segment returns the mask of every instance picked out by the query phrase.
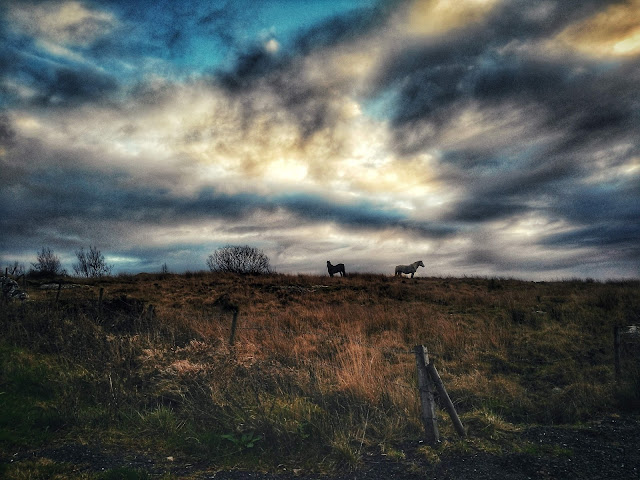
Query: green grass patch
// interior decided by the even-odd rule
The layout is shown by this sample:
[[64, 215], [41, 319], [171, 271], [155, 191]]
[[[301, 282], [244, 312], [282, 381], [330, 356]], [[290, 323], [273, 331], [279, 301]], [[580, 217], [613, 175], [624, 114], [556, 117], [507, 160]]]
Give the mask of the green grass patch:
[[26, 446], [35, 446], [40, 445], [51, 439], [52, 435], [66, 427], [68, 420], [60, 410], [61, 386], [52, 379], [60, 372], [55, 364], [47, 359], [30, 353], [24, 350], [2, 345], [0, 349], [0, 443], [3, 447]]

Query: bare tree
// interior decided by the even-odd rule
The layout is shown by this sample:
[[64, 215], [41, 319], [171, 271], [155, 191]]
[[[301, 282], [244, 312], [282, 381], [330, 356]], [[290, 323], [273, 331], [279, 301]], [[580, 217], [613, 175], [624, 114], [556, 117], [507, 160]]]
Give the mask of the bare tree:
[[37, 255], [37, 261], [32, 264], [34, 270], [43, 275], [61, 275], [66, 274], [66, 271], [62, 268], [60, 260], [49, 247], [42, 247], [42, 250]]
[[228, 245], [217, 250], [207, 258], [207, 265], [212, 272], [224, 272], [246, 274], [265, 274], [272, 273], [269, 260], [266, 254], [261, 250], [247, 245], [241, 246], [236, 246]]
[[75, 252], [78, 262], [72, 266], [77, 276], [90, 278], [91, 277], [95, 277], [110, 276], [113, 267], [107, 264], [103, 255], [96, 247], [90, 246], [88, 251], [86, 251], [82, 248]]

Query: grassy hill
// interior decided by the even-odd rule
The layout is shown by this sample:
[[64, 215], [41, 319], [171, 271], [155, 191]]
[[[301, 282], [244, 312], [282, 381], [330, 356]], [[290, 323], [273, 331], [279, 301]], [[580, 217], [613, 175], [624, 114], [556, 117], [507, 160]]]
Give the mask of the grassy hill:
[[[613, 326], [640, 322], [640, 281], [600, 283], [591, 281], [529, 282], [506, 279], [462, 278], [396, 278], [377, 275], [353, 275], [343, 278], [279, 275], [249, 276], [197, 273], [193, 274], [117, 276], [93, 281], [67, 280], [69, 288], [42, 290], [35, 281], [28, 285], [29, 301], [0, 307], [0, 461], [0, 472], [9, 478], [94, 478], [69, 464], [28, 462], [6, 463], [11, 455], [53, 445], [99, 446], [109, 451], [128, 451], [163, 459], [169, 457], [226, 468], [233, 466], [269, 470], [286, 463], [321, 472], [357, 466], [365, 452], [376, 451], [401, 458], [403, 445], [422, 438], [413, 346], [425, 344], [470, 435], [459, 440], [444, 412], [439, 412], [442, 445], [437, 449], [425, 446], [420, 450], [431, 462], [452, 451], [524, 451], [529, 447], [516, 433], [524, 426], [534, 424], [573, 424], [608, 415], [638, 410], [640, 403], [640, 377], [626, 366], [621, 383], [614, 380]], [[237, 305], [239, 313], [234, 345], [229, 344], [233, 314], [223, 303]]]

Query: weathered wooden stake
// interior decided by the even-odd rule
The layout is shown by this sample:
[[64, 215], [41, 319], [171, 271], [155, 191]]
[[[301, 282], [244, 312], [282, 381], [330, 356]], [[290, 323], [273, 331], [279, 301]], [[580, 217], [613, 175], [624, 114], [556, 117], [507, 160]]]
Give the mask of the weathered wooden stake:
[[439, 375], [435, 366], [431, 362], [427, 364], [427, 370], [437, 389], [444, 406], [452, 420], [457, 433], [461, 437], [465, 437], [466, 433], [463, 425], [458, 416], [454, 405], [449, 396]]
[[229, 344], [233, 346], [234, 344], [237, 325], [238, 311], [239, 311], [236, 307], [233, 311], [233, 316], [232, 320], [230, 337]]
[[99, 292], [98, 309], [98, 317], [99, 321], [102, 317], [103, 299], [104, 292], [104, 288], [101, 287]]
[[147, 312], [147, 320], [149, 324], [152, 322], [153, 318], [154, 308], [152, 304], [151, 303], [148, 307]]
[[621, 371], [620, 342], [620, 327], [615, 325], [614, 330], [614, 357], [615, 379], [619, 380], [621, 375]]
[[416, 360], [417, 373], [420, 396], [422, 415], [422, 420], [425, 430], [425, 441], [431, 445], [436, 445], [439, 441], [439, 433], [437, 423], [436, 408], [433, 395], [434, 387], [426, 367], [429, 363], [427, 348], [423, 345], [416, 345], [414, 349]]
[[56, 295], [55, 304], [57, 306], [59, 299], [61, 289], [62, 285], [62, 284], [61, 280], [58, 284], [58, 287]]

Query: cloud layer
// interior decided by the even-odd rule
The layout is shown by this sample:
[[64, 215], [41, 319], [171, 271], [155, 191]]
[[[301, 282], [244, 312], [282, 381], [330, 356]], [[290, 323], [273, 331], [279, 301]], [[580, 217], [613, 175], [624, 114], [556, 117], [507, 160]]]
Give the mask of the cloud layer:
[[250, 244], [265, 250], [278, 271], [321, 273], [327, 260], [348, 264], [350, 270], [392, 273], [394, 265], [422, 259], [432, 275], [498, 275], [537, 279], [576, 277], [615, 278], [640, 276], [640, 29], [640, 2], [498, 0], [338, 2], [329, 10], [286, 12], [287, 3], [189, 2], [135, 8], [128, 2], [85, 2], [79, 1], [1, 2], [0, 93], [0, 204], [0, 258], [29, 262], [42, 245], [49, 246], [69, 263], [80, 246], [97, 245], [120, 270], [158, 270], [165, 261], [173, 271], [204, 268], [205, 255], [225, 244]]

